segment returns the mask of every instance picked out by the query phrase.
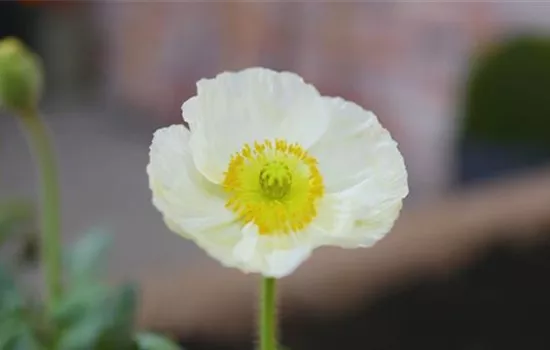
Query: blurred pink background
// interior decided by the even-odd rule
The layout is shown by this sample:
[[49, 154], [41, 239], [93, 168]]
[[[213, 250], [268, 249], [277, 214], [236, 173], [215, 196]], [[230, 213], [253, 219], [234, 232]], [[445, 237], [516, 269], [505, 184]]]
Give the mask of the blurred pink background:
[[261, 66], [296, 72], [317, 86], [323, 94], [340, 96], [357, 101], [366, 108], [373, 110], [401, 144], [409, 168], [412, 198], [420, 200], [440, 195], [448, 188], [452, 170], [454, 136], [461, 116], [457, 114], [461, 87], [473, 53], [511, 33], [529, 29], [547, 30], [550, 26], [544, 19], [550, 14], [550, 5], [534, 3], [527, 7], [517, 3], [478, 2], [460, 3], [326, 3], [302, 2], [261, 4], [252, 2], [220, 3], [144, 3], [97, 4], [100, 15], [96, 19], [106, 33], [108, 91], [135, 105], [150, 111], [167, 122], [179, 122], [179, 106], [184, 99], [194, 94], [194, 82], [203, 77], [212, 77], [223, 70], [236, 70], [251, 66]]

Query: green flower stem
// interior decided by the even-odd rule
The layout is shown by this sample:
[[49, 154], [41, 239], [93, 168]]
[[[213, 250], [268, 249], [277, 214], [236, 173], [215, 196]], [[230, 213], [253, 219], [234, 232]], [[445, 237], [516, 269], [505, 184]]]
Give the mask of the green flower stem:
[[39, 168], [40, 173], [42, 194], [41, 203], [42, 216], [41, 227], [41, 253], [42, 265], [45, 269], [45, 278], [47, 290], [47, 296], [48, 306], [53, 307], [59, 299], [62, 291], [62, 259], [60, 233], [60, 202], [57, 169], [54, 150], [52, 146], [47, 128], [39, 116], [35, 109], [21, 113], [20, 119], [27, 134], [30, 148], [33, 152]]
[[277, 350], [277, 339], [276, 330], [277, 326], [276, 317], [276, 278], [263, 277], [262, 279], [260, 309], [260, 350]]

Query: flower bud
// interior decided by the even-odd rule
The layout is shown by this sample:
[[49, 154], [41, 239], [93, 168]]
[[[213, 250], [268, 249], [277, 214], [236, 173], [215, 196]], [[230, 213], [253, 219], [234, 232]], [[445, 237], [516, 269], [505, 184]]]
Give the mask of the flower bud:
[[9, 37], [4, 39], [0, 40], [0, 107], [6, 108], [17, 113], [30, 110], [35, 108], [38, 102], [41, 92], [43, 79], [42, 68], [39, 58], [31, 51], [19, 40], [13, 37]]

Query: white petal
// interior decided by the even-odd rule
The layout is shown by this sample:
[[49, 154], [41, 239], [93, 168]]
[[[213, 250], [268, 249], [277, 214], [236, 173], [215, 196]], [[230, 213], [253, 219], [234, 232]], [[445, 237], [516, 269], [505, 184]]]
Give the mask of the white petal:
[[235, 220], [234, 214], [225, 208], [222, 190], [204, 178], [196, 169], [189, 148], [189, 132], [183, 125], [173, 125], [166, 128], [160, 129], [155, 132], [150, 149], [150, 161], [147, 167], [150, 187], [153, 195], [153, 204], [163, 215], [165, 221], [170, 229], [184, 235], [193, 235], [198, 232], [224, 225]]
[[268, 268], [267, 275], [271, 277], [280, 278], [284, 277], [290, 274], [299, 267], [299, 265], [305, 261], [311, 255], [312, 249], [307, 246], [298, 246], [287, 250], [276, 250], [267, 255], [266, 259]]
[[399, 215], [402, 205], [402, 200], [397, 200], [391, 203], [381, 203], [378, 208], [360, 208], [355, 211], [353, 219], [345, 230], [335, 231], [326, 237], [325, 244], [348, 248], [367, 247], [371, 246], [384, 237], [390, 231]]
[[243, 235], [241, 240], [236, 244], [233, 250], [233, 254], [237, 261], [244, 263], [251, 261], [255, 258], [255, 252], [258, 246], [259, 236], [253, 232], [252, 225], [248, 223], [242, 230]]
[[272, 236], [268, 235], [259, 235], [256, 225], [248, 224], [242, 227], [236, 223], [223, 228], [212, 230], [194, 238], [197, 244], [211, 256], [221, 262], [224, 266], [237, 268], [246, 273], [259, 273], [267, 277], [281, 278], [290, 274], [304, 261], [309, 257], [313, 248], [310, 238], [301, 234]]
[[185, 238], [190, 239], [193, 237], [190, 235], [181, 227], [174, 221], [173, 221], [168, 217], [163, 215], [163, 219], [165, 223], [169, 230], [175, 233], [177, 233], [181, 236]]
[[390, 231], [393, 224], [399, 213], [400, 202], [397, 210], [393, 207], [387, 207], [384, 203], [382, 207], [375, 210], [368, 211], [363, 207], [358, 207], [351, 198], [346, 195], [338, 194], [327, 194], [320, 202], [318, 208], [318, 215], [306, 229], [306, 230], [316, 246], [323, 245], [330, 245], [348, 248], [365, 247], [372, 245]]
[[203, 79], [197, 83], [197, 95], [184, 103], [182, 109], [184, 119], [189, 123], [192, 135], [190, 143], [196, 167], [212, 182], [219, 183], [223, 180], [223, 174], [227, 167], [231, 154], [240, 150], [245, 143], [261, 142], [266, 139], [281, 138], [291, 142], [298, 142], [301, 146], [306, 148], [315, 143], [326, 130], [329, 120], [323, 99], [314, 87], [306, 83], [297, 75], [287, 72], [278, 72], [261, 68], [252, 68], [237, 72], [225, 72], [212, 79]]
[[359, 246], [366, 247], [371, 246], [386, 235], [390, 231], [399, 215], [402, 207], [402, 200], [397, 200], [390, 203], [386, 203], [375, 209], [366, 210], [363, 212], [358, 212], [353, 228], [345, 237], [350, 241], [346, 243], [348, 247], [355, 247]]
[[306, 230], [314, 245], [329, 245], [347, 248], [367, 247], [371, 246], [386, 235], [391, 229], [399, 214], [402, 204], [401, 198], [392, 201], [380, 202], [373, 208], [370, 203], [362, 204], [361, 194], [365, 195], [358, 186], [343, 193], [325, 195], [318, 204], [318, 214]]
[[339, 195], [327, 194], [318, 201], [317, 208], [317, 215], [305, 230], [315, 241], [316, 245], [326, 244], [327, 236], [329, 241], [332, 241], [331, 237], [338, 237], [349, 231], [352, 227], [354, 218], [353, 208], [350, 201], [347, 201]]
[[326, 105], [331, 111], [331, 121], [328, 132], [308, 151], [318, 159], [321, 173], [331, 202], [325, 211], [336, 210], [352, 217], [339, 229], [328, 231], [326, 244], [348, 247], [370, 246], [389, 232], [399, 214], [403, 198], [408, 194], [407, 175], [403, 159], [397, 147], [397, 143], [393, 140], [387, 130], [382, 127], [373, 113], [366, 111], [356, 104], [337, 98], [326, 98]]
[[397, 143], [392, 139], [388, 131], [381, 126], [374, 114], [351, 102], [346, 101], [340, 98], [328, 98], [324, 99], [326, 108], [330, 110], [331, 120], [327, 131], [309, 151], [312, 155], [318, 159], [320, 170], [324, 180], [326, 188], [329, 193], [336, 193], [350, 188], [361, 183], [368, 182], [372, 191], [365, 194], [371, 198], [376, 195], [376, 201], [384, 200], [379, 196], [392, 198], [396, 197], [403, 198], [408, 193], [407, 180], [407, 175], [403, 159], [397, 147]]

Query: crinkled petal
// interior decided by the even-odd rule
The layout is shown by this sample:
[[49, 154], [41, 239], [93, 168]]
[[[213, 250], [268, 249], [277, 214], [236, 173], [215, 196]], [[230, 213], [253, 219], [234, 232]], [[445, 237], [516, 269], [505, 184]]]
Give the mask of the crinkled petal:
[[345, 240], [340, 241], [337, 245], [350, 248], [361, 247], [367, 247], [371, 246], [386, 235], [392, 228], [400, 213], [402, 206], [402, 200], [396, 200], [392, 202], [383, 203], [380, 207], [367, 209], [362, 212], [358, 212], [354, 221], [352, 229], [344, 236]]
[[382, 203], [378, 208], [372, 208], [364, 207], [356, 209], [353, 214], [353, 219], [348, 224], [344, 230], [334, 231], [327, 235], [324, 244], [347, 248], [370, 247], [385, 236], [392, 228], [399, 215], [402, 205], [402, 200], [396, 200], [393, 202]]
[[189, 123], [191, 131], [190, 144], [196, 166], [204, 176], [214, 183], [221, 183], [231, 155], [239, 150], [247, 143], [261, 142], [267, 139], [282, 138], [289, 142], [298, 142], [301, 146], [306, 148], [315, 143], [326, 131], [329, 119], [324, 100], [313, 86], [305, 83], [298, 75], [288, 72], [277, 72], [262, 68], [252, 68], [237, 72], [225, 72], [212, 79], [202, 79], [197, 84], [197, 95], [184, 103], [182, 109], [184, 119]]
[[155, 132], [150, 150], [150, 161], [147, 167], [147, 172], [149, 176], [149, 183], [153, 196], [153, 204], [163, 215], [165, 221], [170, 229], [186, 236], [193, 236], [197, 233], [206, 230], [225, 225], [235, 220], [234, 214], [225, 208], [225, 201], [222, 189], [205, 179], [196, 169], [189, 148], [189, 142], [190, 132], [182, 125], [174, 125], [160, 129]]
[[331, 244], [354, 229], [354, 213], [349, 201], [347, 202], [338, 195], [327, 195], [318, 202], [318, 214], [304, 231], [289, 234], [267, 235], [260, 235], [256, 226], [252, 224], [247, 224], [243, 227], [238, 222], [224, 227], [206, 232], [193, 238], [210, 256], [222, 262], [225, 266], [237, 268], [248, 273], [259, 273], [265, 276], [279, 278], [289, 275], [303, 262], [309, 257], [313, 249], [322, 245]]
[[236, 223], [231, 225], [206, 232], [194, 238], [195, 242], [212, 257], [219, 261], [225, 266], [239, 269], [246, 273], [258, 273], [268, 277], [281, 278], [290, 274], [303, 262], [308, 258], [314, 248], [313, 241], [303, 233], [284, 235], [259, 235], [256, 225], [250, 224], [243, 226]]
[[399, 215], [402, 204], [402, 198], [397, 198], [392, 201], [381, 202], [375, 207], [370, 206], [370, 203], [363, 204], [362, 197], [366, 193], [361, 191], [361, 184], [353, 188], [341, 193], [325, 195], [318, 204], [318, 214], [306, 229], [307, 234], [317, 246], [322, 245], [328, 245], [346, 248], [369, 247], [381, 239], [390, 231]]
[[319, 162], [320, 169], [328, 193], [337, 193], [367, 181], [371, 184], [372, 193], [370, 195], [404, 198], [408, 192], [406, 171], [403, 158], [389, 132], [381, 126], [374, 114], [351, 102], [346, 101], [340, 98], [331, 98], [327, 97], [324, 99], [326, 108], [330, 111], [331, 119], [327, 132], [308, 150]]
[[373, 113], [366, 111], [356, 104], [337, 98], [326, 98], [326, 105], [331, 111], [331, 122], [327, 132], [309, 151], [318, 161], [328, 194], [338, 208], [347, 208], [344, 212], [352, 218], [343, 229], [330, 231], [325, 244], [348, 247], [370, 246], [380, 239], [390, 230], [399, 214], [403, 199], [408, 193], [407, 174], [403, 159], [397, 147], [397, 143], [393, 140], [387, 130], [382, 127]]
[[338, 237], [343, 235], [351, 229], [353, 224], [354, 216], [353, 208], [350, 201], [347, 201], [339, 195], [327, 194], [317, 202], [317, 214], [310, 224], [305, 229], [308, 236], [314, 238], [316, 245], [323, 245], [332, 240], [331, 237]]
[[165, 223], [169, 230], [180, 235], [181, 236], [188, 239], [192, 239], [192, 236], [190, 235], [174, 221], [169, 218], [170, 217], [164, 216], [163, 217], [164, 223]]

